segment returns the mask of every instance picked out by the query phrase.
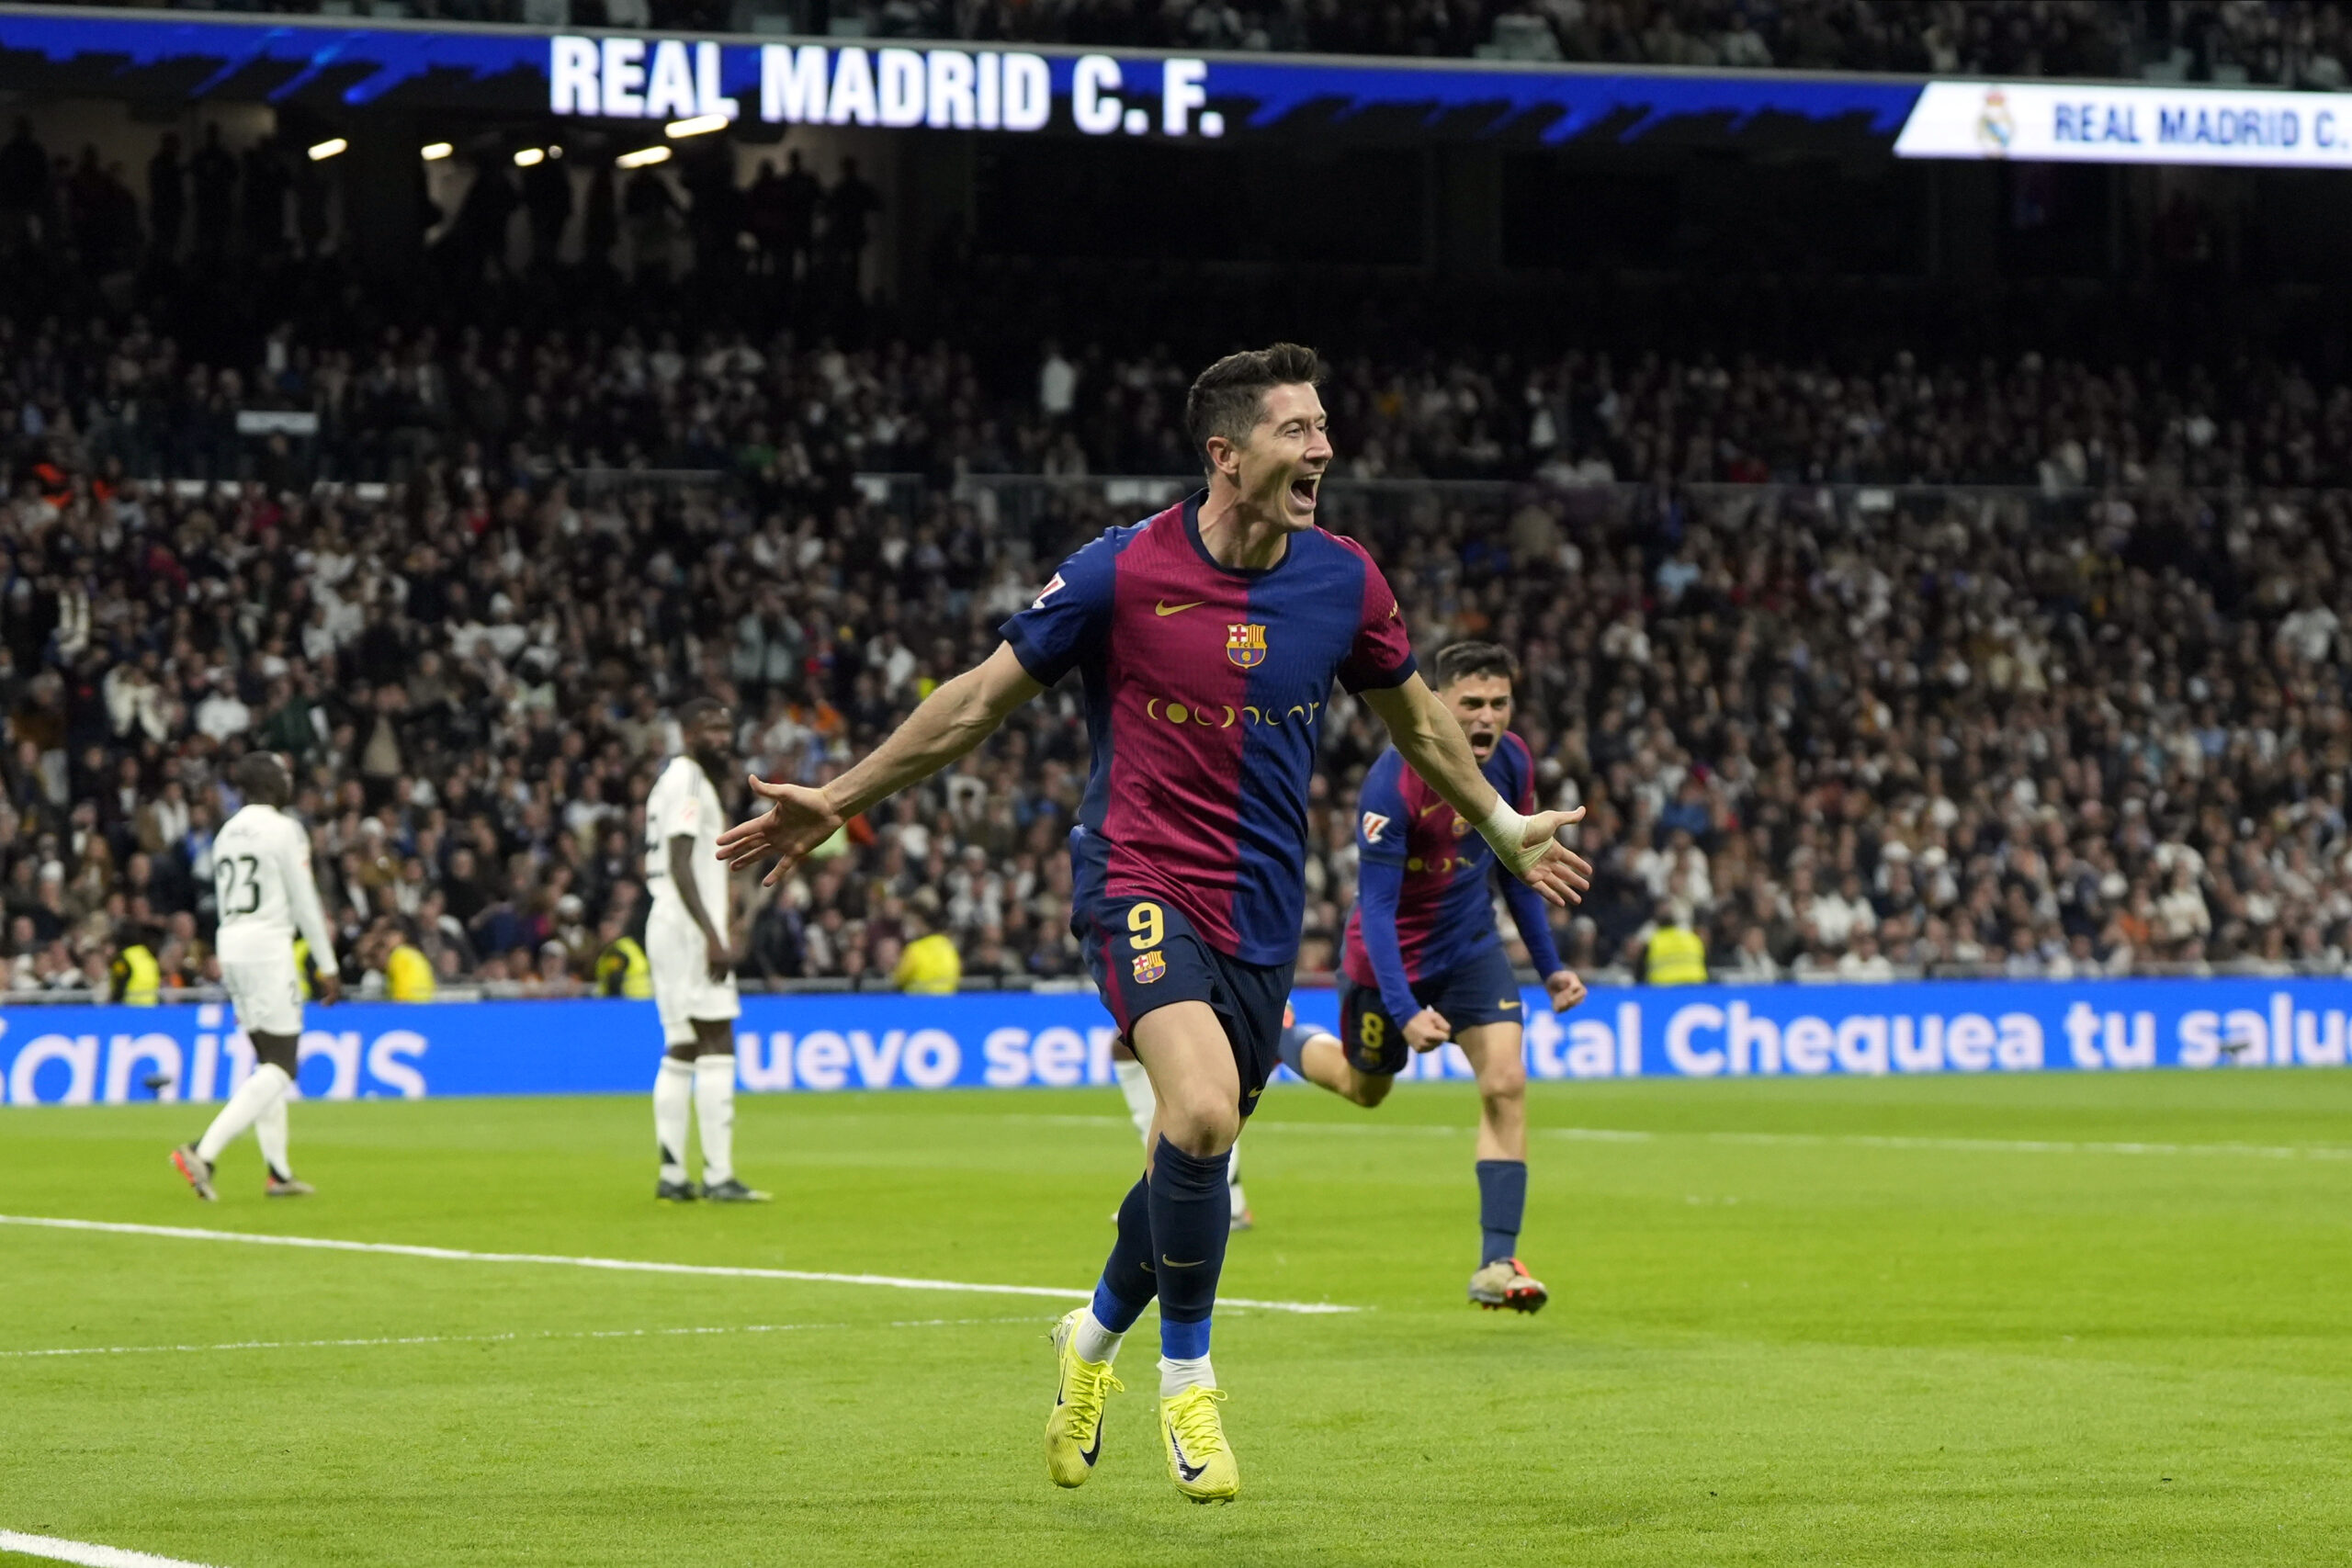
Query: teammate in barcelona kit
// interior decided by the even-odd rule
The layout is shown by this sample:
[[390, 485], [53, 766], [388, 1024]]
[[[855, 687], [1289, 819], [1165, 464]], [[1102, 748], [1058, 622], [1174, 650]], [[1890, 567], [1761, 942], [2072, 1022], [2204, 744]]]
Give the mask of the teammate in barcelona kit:
[[255, 1066], [197, 1142], [172, 1150], [171, 1161], [200, 1199], [214, 1201], [214, 1168], [227, 1145], [250, 1127], [254, 1131], [266, 1166], [266, 1196], [307, 1197], [314, 1189], [295, 1177], [288, 1161], [288, 1099], [298, 1069], [304, 996], [293, 943], [299, 932], [317, 967], [320, 1000], [332, 1003], [338, 996], [340, 980], [329, 927], [312, 876], [308, 835], [300, 823], [283, 810], [293, 795], [290, 776], [276, 756], [253, 751], [235, 763], [231, 780], [246, 802], [216, 833], [211, 851], [219, 924], [215, 946], [237, 1023], [252, 1045]]
[[[1363, 1107], [1381, 1104], [1411, 1052], [1458, 1043], [1476, 1072], [1482, 1107], [1476, 1147], [1482, 1239], [1480, 1264], [1469, 1281], [1469, 1300], [1487, 1308], [1539, 1311], [1548, 1295], [1515, 1257], [1526, 1190], [1524, 1078], [1520, 991], [1498, 938], [1489, 899], [1494, 856], [1453, 806], [1392, 749], [1374, 761], [1362, 785], [1357, 820], [1360, 889], [1343, 940], [1340, 1036], [1295, 1025], [1285, 1028], [1280, 1055], [1292, 1070]], [[1486, 780], [1523, 812], [1534, 807], [1534, 762], [1524, 742], [1510, 730], [1515, 668], [1509, 653], [1494, 644], [1463, 641], [1436, 655], [1437, 694], [1458, 722]], [[1556, 1012], [1581, 1002], [1585, 985], [1558, 959], [1543, 900], [1521, 882], [1506, 876], [1502, 887], [1512, 919]]]
[[[656, 1008], [666, 1046], [652, 1095], [660, 1168], [655, 1196], [667, 1201], [765, 1201], [768, 1197], [738, 1180], [731, 1163], [736, 1066], [732, 1026], [741, 1014], [729, 933], [729, 887], [717, 848], [723, 809], [715, 784], [730, 767], [731, 716], [724, 705], [707, 697], [686, 702], [677, 714], [684, 751], [663, 768], [646, 801], [646, 878], [652, 896], [645, 943]], [[699, 1189], [689, 1179], [685, 1161], [689, 1110], [700, 1125], [705, 1179]]]
[[1160, 1315], [1159, 1448], [1177, 1489], [1197, 1502], [1230, 1500], [1240, 1485], [1209, 1354], [1212, 1311], [1228, 1234], [1227, 1153], [1272, 1069], [1302, 922], [1307, 786], [1333, 680], [1363, 697], [1414, 766], [1487, 835], [1509, 865], [1557, 901], [1581, 894], [1589, 868], [1554, 839], [1570, 814], [1522, 817], [1481, 777], [1459, 726], [1419, 677], [1395, 597], [1363, 550], [1315, 526], [1318, 485], [1332, 457], [1312, 351], [1288, 344], [1220, 359], [1190, 389], [1185, 423], [1208, 470], [1207, 489], [1137, 525], [1113, 528], [1066, 561], [1032, 606], [1003, 625], [1004, 644], [980, 666], [941, 687], [869, 757], [820, 790], [752, 781], [773, 809], [720, 838], [735, 865], [783, 855], [771, 879], [854, 815], [970, 751], [1014, 708], [1074, 671], [1082, 674], [1092, 764], [1072, 842], [1073, 926], [1107, 1008], [1155, 1088], [1158, 1131], [1145, 1171], [1122, 1201], [1115, 1241], [1091, 1304], [1069, 1313], [1054, 1330], [1058, 1381], [1045, 1442], [1050, 1478], [1074, 1487], [1093, 1472], [1120, 1337], [1156, 1295]]

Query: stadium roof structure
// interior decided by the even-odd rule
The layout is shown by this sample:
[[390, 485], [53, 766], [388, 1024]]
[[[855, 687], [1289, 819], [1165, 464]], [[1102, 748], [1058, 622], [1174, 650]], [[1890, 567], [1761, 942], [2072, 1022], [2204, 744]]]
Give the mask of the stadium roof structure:
[[52, 97], [264, 101], [334, 116], [398, 108], [659, 122], [717, 113], [747, 128], [803, 123], [1192, 141], [1227, 138], [1487, 141], [1522, 146], [1714, 146], [1918, 157], [2352, 168], [2352, 102], [2331, 95], [2188, 85], [1952, 81], [1849, 73], [1627, 69], [1481, 60], [1423, 61], [1256, 53], [1201, 54], [742, 35], [684, 35], [298, 17], [24, 6], [0, 10], [0, 87]]

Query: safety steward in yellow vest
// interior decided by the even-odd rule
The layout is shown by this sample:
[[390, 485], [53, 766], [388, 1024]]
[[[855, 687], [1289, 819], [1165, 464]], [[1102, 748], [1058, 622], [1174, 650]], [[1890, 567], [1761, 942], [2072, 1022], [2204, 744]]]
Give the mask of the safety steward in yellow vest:
[[595, 993], [601, 996], [645, 999], [652, 995], [650, 960], [638, 939], [620, 931], [617, 921], [607, 921], [601, 934], [609, 937], [595, 964]]
[[1644, 978], [1653, 986], [1699, 985], [1709, 979], [1703, 939], [1690, 929], [1690, 916], [1687, 906], [1677, 903], [1667, 907], [1646, 946]]
[[125, 1005], [153, 1007], [159, 1004], [163, 974], [148, 931], [134, 930], [126, 933], [128, 940], [119, 949], [109, 965], [113, 999]]

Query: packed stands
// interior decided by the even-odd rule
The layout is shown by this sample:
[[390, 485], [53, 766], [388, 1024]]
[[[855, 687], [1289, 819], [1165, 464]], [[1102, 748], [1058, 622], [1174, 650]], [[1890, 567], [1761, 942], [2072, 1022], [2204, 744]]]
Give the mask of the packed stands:
[[[637, 902], [642, 801], [684, 694], [728, 694], [751, 767], [814, 781], [846, 764], [938, 681], [987, 652], [998, 624], [1080, 537], [1177, 495], [1183, 458], [1165, 435], [1186, 379], [1172, 359], [1038, 352], [1025, 396], [994, 400], [952, 344], [385, 331], [365, 346], [269, 336], [253, 362], [197, 366], [133, 312], [120, 325], [19, 321], [0, 341], [15, 491], [6, 520], [6, 944], [17, 987], [89, 985], [126, 931], [159, 931], [168, 973], [203, 977], [210, 828], [228, 809], [223, 761], [256, 743], [299, 758], [322, 883], [355, 952], [408, 922], [447, 981], [576, 985]], [[2066, 365], [1818, 367], [1559, 359], [1396, 365], [1341, 353], [1329, 387], [1344, 455], [1328, 506], [1385, 561], [1425, 649], [1464, 634], [1501, 637], [1526, 663], [1523, 726], [1562, 798], [1583, 797], [1602, 878], [1566, 940], [1586, 967], [1620, 963], [1665, 900], [1692, 904], [1725, 972], [1756, 976], [2339, 964], [2352, 923], [2341, 631], [2352, 603], [2352, 516], [2341, 489], [2352, 393], [2286, 371], [2239, 380]], [[773, 978], [887, 976], [910, 909], [944, 915], [977, 979], [1049, 980], [1075, 973], [1060, 850], [1086, 771], [1076, 702], [1054, 694], [969, 765], [860, 823], [750, 922], [750, 968]], [[1352, 880], [1348, 791], [1376, 743], [1367, 716], [1341, 701], [1329, 717], [1306, 962], [1327, 964]], [[317, 485], [293, 478], [287, 437], [238, 437], [233, 412], [257, 400], [321, 414]]]

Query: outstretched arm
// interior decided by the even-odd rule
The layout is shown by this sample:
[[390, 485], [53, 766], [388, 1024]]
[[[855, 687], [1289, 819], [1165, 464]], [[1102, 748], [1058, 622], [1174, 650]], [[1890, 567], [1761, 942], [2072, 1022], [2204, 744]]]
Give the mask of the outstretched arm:
[[770, 856], [781, 857], [763, 883], [771, 886], [797, 861], [847, 821], [892, 794], [928, 776], [973, 750], [1014, 710], [1045, 689], [1023, 668], [1010, 644], [1005, 644], [979, 666], [943, 684], [864, 761], [820, 789], [751, 778], [752, 791], [773, 803], [767, 814], [728, 829], [718, 837], [718, 858], [740, 870]]
[[1484, 777], [1457, 721], [1417, 672], [1395, 686], [1365, 688], [1359, 694], [1386, 726], [1393, 741], [1413, 770], [1486, 839], [1506, 868], [1557, 906], [1579, 901], [1590, 880], [1590, 866], [1554, 838], [1558, 829], [1580, 820], [1584, 812], [1543, 812], [1524, 817], [1510, 807]]

